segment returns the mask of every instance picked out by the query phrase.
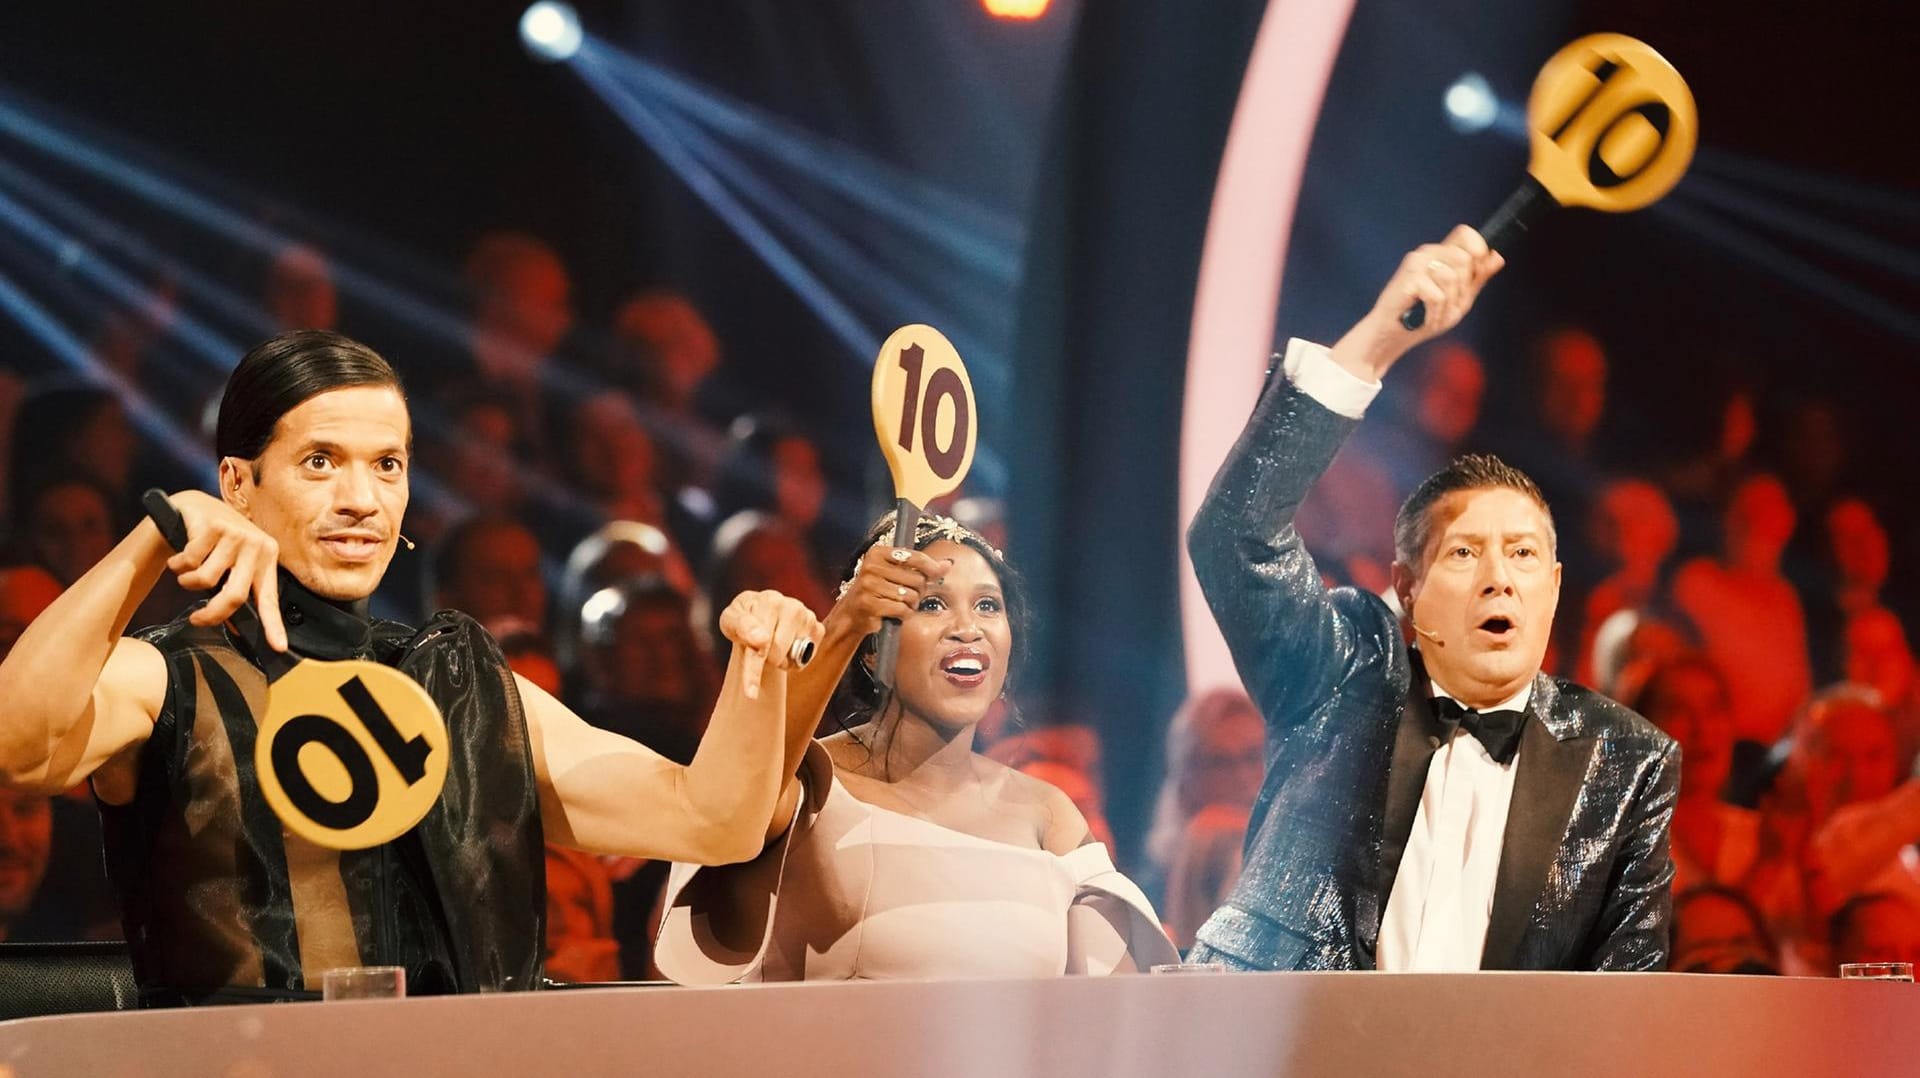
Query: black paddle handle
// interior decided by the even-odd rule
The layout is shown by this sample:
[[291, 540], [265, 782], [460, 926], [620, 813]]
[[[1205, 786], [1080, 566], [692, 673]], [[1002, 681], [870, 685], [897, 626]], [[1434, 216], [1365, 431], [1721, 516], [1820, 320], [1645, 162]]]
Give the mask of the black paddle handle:
[[164, 492], [157, 488], [151, 488], [142, 495], [141, 504], [146, 514], [154, 523], [170, 547], [177, 552], [183, 550], [189, 539], [184, 519]]
[[[293, 668], [298, 663], [294, 657], [274, 650], [267, 646], [259, 617], [250, 597], [228, 619], [229, 626], [250, 646], [272, 681]], [[148, 518], [152, 520], [169, 546], [177, 552], [185, 549], [189, 539], [184, 519], [163, 490], [151, 488], [142, 495], [141, 504]]]
[[[1491, 249], [1505, 254], [1524, 236], [1546, 211], [1557, 204], [1537, 180], [1529, 174], [1516, 189], [1487, 220], [1479, 230]], [[1401, 314], [1400, 323], [1407, 330], [1419, 329], [1424, 323], [1426, 311], [1423, 301], [1417, 299]]]
[[[900, 621], [889, 618], [884, 620], [876, 646], [875, 679], [880, 687], [889, 690], [893, 687], [898, 658]], [[901, 498], [896, 500], [896, 516], [893, 547], [897, 549], [914, 549], [920, 509], [908, 499]]]

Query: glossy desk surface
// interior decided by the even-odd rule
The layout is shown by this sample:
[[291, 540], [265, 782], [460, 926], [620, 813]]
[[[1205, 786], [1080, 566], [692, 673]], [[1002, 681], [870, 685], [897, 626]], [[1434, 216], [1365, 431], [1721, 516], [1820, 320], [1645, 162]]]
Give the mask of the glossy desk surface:
[[1794, 1075], [1920, 1075], [1920, 986], [1900, 983], [1678, 975], [1489, 973], [1452, 975], [1190, 973], [1058, 980], [872, 982], [709, 988], [622, 988], [368, 1002], [291, 1004], [38, 1018], [0, 1024], [0, 1060], [14, 1076], [264, 1076], [310, 1074], [830, 1076], [1307, 1075]]

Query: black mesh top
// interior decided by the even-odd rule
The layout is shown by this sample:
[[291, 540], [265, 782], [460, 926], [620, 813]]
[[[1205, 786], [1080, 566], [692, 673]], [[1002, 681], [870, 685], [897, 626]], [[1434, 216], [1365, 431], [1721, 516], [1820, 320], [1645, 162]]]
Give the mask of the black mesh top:
[[467, 615], [443, 610], [417, 632], [310, 593], [283, 571], [279, 589], [292, 652], [317, 659], [370, 658], [404, 671], [424, 686], [447, 719], [449, 770], [439, 802], [413, 830], [387, 845], [354, 852], [323, 849], [285, 832], [262, 796], [254, 766], [254, 737], [267, 709], [268, 680], [253, 658], [257, 648], [225, 627], [197, 628], [182, 618], [139, 635], [160, 649], [170, 672], [165, 705], [142, 752], [136, 796], [125, 806], [101, 805], [109, 875], [122, 902], [124, 926], [144, 1000], [156, 1004], [301, 997], [316, 989], [325, 969], [356, 965], [398, 965], [407, 968], [409, 994], [528, 989], [539, 983], [545, 908], [543, 840], [525, 717], [506, 662], [493, 638]]

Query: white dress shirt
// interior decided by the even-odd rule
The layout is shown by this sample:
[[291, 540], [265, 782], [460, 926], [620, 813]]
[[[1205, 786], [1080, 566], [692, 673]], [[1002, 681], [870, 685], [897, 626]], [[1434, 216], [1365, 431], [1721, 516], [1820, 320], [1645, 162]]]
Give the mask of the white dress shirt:
[[[1456, 726], [1451, 739], [1434, 753], [1406, 846], [1383, 915], [1377, 951], [1377, 969], [1390, 972], [1478, 970], [1489, 922], [1519, 753], [1504, 765], [1497, 763], [1477, 737]], [[1514, 696], [1487, 710], [1525, 710], [1532, 684]], [[1430, 683], [1431, 696], [1453, 698]]]
[[[1422, 795], [1382, 918], [1376, 965], [1385, 972], [1478, 970], [1490, 917], [1519, 754], [1504, 765], [1496, 763], [1478, 739], [1457, 726], [1448, 743], [1438, 747], [1430, 762]], [[1354, 375], [1333, 361], [1327, 348], [1295, 338], [1289, 341], [1283, 364], [1285, 375], [1304, 393], [1337, 414], [1358, 420], [1381, 387]], [[1524, 710], [1531, 694], [1531, 682], [1516, 695], [1489, 710]], [[1452, 697], [1430, 681], [1428, 695]]]

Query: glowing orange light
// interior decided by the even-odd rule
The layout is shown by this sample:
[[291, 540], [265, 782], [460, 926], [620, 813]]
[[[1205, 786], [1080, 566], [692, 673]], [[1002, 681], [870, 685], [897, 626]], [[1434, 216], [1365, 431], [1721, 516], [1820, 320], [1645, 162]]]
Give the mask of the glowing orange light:
[[1026, 20], [1036, 19], [1043, 15], [1049, 7], [1051, 0], [982, 0], [983, 5], [990, 14], [998, 18]]

